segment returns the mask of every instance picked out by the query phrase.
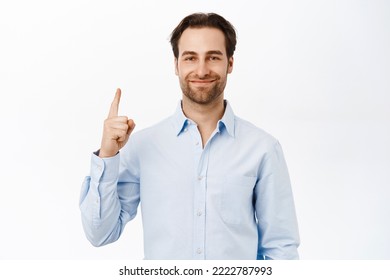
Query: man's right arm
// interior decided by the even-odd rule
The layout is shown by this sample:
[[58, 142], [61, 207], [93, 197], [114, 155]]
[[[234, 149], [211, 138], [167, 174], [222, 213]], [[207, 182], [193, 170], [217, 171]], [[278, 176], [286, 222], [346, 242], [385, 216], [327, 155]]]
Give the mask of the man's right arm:
[[111, 105], [108, 117], [105, 121], [101, 146], [100, 150], [92, 155], [90, 175], [85, 178], [82, 187], [80, 201], [80, 207], [83, 225], [86, 236], [94, 246], [99, 246], [110, 243], [118, 239], [122, 232], [126, 223], [135, 217], [139, 201], [139, 184], [136, 165], [131, 164], [133, 157], [127, 157], [131, 151], [124, 152], [121, 161], [121, 156], [119, 150], [125, 146], [135, 126], [134, 122], [123, 116], [118, 117], [118, 110], [121, 93], [119, 88]]

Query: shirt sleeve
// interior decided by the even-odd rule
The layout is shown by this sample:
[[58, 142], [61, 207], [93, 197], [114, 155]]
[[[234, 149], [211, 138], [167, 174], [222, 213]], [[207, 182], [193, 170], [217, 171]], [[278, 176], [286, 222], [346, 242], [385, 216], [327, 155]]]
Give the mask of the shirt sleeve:
[[259, 178], [255, 188], [255, 207], [258, 224], [259, 241], [258, 244], [258, 259], [298, 259], [299, 257], [297, 249], [300, 244], [298, 227], [292, 191], [287, 167], [280, 144], [276, 141], [265, 155], [260, 166], [259, 174]]
[[133, 162], [126, 162], [128, 150], [125, 150], [110, 158], [100, 158], [94, 152], [91, 157], [91, 164], [90, 175], [85, 178], [82, 185], [79, 205], [81, 212], [82, 223], [87, 239], [95, 246], [101, 246], [116, 241], [120, 236], [127, 222], [133, 219], [136, 215], [140, 199], [139, 188], [139, 179], [136, 165], [131, 165]]

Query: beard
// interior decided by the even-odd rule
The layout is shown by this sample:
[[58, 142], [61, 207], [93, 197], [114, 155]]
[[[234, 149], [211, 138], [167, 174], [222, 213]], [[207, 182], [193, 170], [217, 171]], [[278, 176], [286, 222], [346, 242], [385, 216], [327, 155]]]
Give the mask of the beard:
[[[183, 79], [180, 79], [180, 86], [184, 95], [190, 100], [196, 104], [205, 105], [210, 104], [219, 98], [223, 94], [226, 83], [226, 76], [222, 78], [217, 74], [213, 73], [205, 78], [201, 79], [195, 75], [190, 74]], [[190, 81], [191, 79], [200, 80], [214, 80], [211, 85], [201, 86], [193, 86]]]

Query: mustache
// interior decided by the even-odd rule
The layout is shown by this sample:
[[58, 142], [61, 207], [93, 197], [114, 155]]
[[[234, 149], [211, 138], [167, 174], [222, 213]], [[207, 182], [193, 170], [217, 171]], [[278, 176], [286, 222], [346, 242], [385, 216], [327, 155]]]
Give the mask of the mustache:
[[219, 80], [221, 78], [220, 76], [216, 74], [212, 74], [201, 77], [197, 75], [193, 75], [189, 74], [185, 79], [188, 81], [194, 80], [203, 81], [208, 81]]

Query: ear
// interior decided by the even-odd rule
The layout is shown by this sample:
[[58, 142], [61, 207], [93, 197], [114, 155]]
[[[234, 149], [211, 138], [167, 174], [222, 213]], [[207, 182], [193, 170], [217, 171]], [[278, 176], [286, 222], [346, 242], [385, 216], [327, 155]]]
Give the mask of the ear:
[[228, 59], [228, 64], [227, 73], [230, 74], [232, 72], [233, 68], [234, 59], [233, 56]]
[[175, 70], [175, 74], [178, 76], [179, 73], [178, 68], [178, 61], [176, 57], [174, 59]]

